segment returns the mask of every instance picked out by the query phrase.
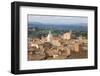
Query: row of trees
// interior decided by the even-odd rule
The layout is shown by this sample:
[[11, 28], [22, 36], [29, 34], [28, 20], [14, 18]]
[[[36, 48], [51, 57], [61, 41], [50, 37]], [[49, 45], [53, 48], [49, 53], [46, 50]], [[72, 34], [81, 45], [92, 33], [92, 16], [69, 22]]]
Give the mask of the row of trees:
[[[28, 37], [36, 37], [41, 38], [41, 36], [46, 37], [48, 34], [50, 29], [42, 29], [38, 30], [33, 30], [35, 31], [30, 30], [32, 31], [28, 30]], [[88, 35], [86, 31], [72, 31], [73, 34], [78, 37], [79, 36], [81, 35], [82, 36], [87, 38], [88, 36], [86, 35]], [[62, 30], [55, 30], [51, 29], [51, 31], [54, 36], [58, 36], [61, 35], [66, 32], [69, 32], [69, 29], [68, 31]]]

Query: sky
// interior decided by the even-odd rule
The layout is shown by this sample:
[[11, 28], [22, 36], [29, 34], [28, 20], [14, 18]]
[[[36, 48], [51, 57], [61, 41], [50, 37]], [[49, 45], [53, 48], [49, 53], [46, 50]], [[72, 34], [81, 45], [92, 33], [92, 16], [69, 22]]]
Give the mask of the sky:
[[88, 17], [72, 16], [55, 16], [51, 15], [53, 16], [47, 15], [34, 15], [30, 14], [32, 15], [28, 15], [28, 21], [29, 23], [32, 22], [30, 23], [35, 22], [39, 22], [47, 24], [47, 23], [50, 24], [71, 24], [84, 23], [88, 23]]

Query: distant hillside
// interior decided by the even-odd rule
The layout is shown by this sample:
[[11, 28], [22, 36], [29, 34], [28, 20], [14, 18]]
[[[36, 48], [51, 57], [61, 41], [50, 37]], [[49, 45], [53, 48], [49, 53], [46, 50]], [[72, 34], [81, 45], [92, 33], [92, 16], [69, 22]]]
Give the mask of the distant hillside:
[[32, 28], [43, 29], [48, 29], [61, 30], [67, 30], [80, 31], [87, 31], [88, 27], [87, 28], [87, 23], [83, 23], [73, 24], [46, 24], [38, 22], [31, 22], [33, 23], [28, 23], [28, 28]]

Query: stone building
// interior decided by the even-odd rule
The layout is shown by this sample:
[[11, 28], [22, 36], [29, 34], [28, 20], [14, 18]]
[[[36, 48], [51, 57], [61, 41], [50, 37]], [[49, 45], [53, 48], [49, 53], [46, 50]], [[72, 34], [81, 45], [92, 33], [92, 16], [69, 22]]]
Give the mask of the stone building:
[[70, 40], [72, 35], [72, 34], [71, 30], [70, 32], [67, 32], [63, 34], [63, 39]]
[[75, 43], [74, 46], [74, 50], [75, 52], [79, 52], [81, 49], [81, 45], [79, 43]]
[[61, 43], [57, 40], [52, 40], [51, 44], [52, 42], [52, 45], [57, 46], [61, 46]]

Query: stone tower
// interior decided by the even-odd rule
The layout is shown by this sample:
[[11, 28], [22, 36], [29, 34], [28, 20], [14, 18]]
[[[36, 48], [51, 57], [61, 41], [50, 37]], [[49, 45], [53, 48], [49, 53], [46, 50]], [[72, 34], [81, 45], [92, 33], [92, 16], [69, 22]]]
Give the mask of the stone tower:
[[63, 39], [70, 40], [72, 35], [72, 31], [71, 30], [68, 32], [64, 33], [63, 38]]
[[52, 40], [52, 36], [53, 38], [51, 31], [49, 31], [47, 38], [47, 42], [51, 42]]

